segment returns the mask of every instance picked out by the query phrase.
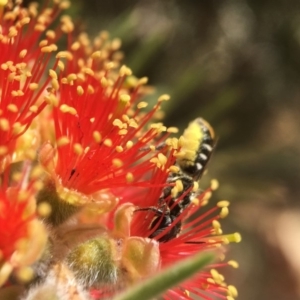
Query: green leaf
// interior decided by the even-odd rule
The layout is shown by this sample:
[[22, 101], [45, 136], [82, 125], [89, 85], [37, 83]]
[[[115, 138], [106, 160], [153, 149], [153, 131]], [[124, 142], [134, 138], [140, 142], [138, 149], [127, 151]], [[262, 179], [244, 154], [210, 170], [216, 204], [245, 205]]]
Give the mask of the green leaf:
[[189, 278], [196, 273], [205, 267], [205, 266], [213, 261], [214, 257], [212, 253], [202, 253], [180, 262], [166, 269], [161, 272], [156, 276], [146, 280], [121, 294], [115, 297], [114, 300], [137, 300], [144, 299], [142, 300], [152, 299], [160, 295], [167, 290], [177, 285], [181, 282]]

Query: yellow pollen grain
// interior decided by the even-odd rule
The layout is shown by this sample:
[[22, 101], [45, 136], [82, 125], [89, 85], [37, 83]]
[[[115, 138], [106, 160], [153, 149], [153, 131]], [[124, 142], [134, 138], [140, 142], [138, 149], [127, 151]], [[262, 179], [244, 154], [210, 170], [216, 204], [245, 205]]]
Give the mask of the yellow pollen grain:
[[54, 79], [57, 79], [58, 77], [56, 72], [52, 69], [50, 69], [49, 72], [49, 76]]
[[237, 269], [239, 266], [238, 262], [234, 261], [235, 260], [230, 260], [229, 262], [228, 260], [228, 265], [232, 266], [233, 268]]
[[231, 285], [228, 285], [227, 289], [228, 287], [229, 296], [233, 296], [231, 297], [236, 298], [238, 296], [238, 292], [235, 286]]
[[221, 218], [224, 218], [228, 216], [229, 212], [229, 211], [228, 207], [222, 207], [220, 214], [219, 214]]
[[122, 129], [118, 131], [118, 134], [122, 136], [126, 135], [128, 132], [128, 130], [126, 129]]
[[69, 138], [67, 136], [64, 136], [60, 137], [57, 141], [57, 146], [59, 147], [64, 146], [69, 144], [70, 142]]
[[36, 83], [30, 83], [29, 85], [29, 89], [33, 91], [37, 89], [38, 89], [38, 84]]
[[8, 120], [4, 118], [0, 118], [0, 129], [3, 131], [8, 131], [10, 126], [9, 127], [9, 123]]
[[112, 164], [116, 167], [118, 167], [118, 168], [123, 166], [123, 164], [122, 160], [116, 158], [112, 160]]
[[76, 90], [77, 88], [77, 94], [80, 96], [84, 94], [84, 90], [82, 86], [77, 86]]
[[221, 208], [224, 207], [228, 207], [230, 204], [230, 202], [226, 200], [221, 200], [223, 201], [219, 201], [217, 204], [217, 206]]
[[16, 271], [16, 275], [18, 279], [22, 282], [28, 282], [32, 280], [34, 276], [34, 272], [32, 268], [30, 267], [22, 267]]
[[8, 148], [5, 146], [0, 146], [0, 156], [4, 155], [8, 152]]
[[131, 141], [127, 141], [126, 146], [127, 149], [129, 149], [133, 147], [133, 142]]
[[82, 144], [76, 143], [75, 143], [73, 147], [74, 153], [78, 155], [81, 155], [82, 154], [84, 150], [82, 146], [80, 145]]
[[172, 133], [178, 133], [179, 131], [180, 130], [176, 127], [169, 127], [167, 130], [167, 132]]
[[110, 139], [105, 139], [104, 141], [104, 145], [108, 147], [112, 147], [112, 140]]
[[122, 151], [124, 150], [122, 146], [116, 146], [115, 148], [118, 153], [124, 152]]
[[101, 136], [100, 132], [98, 131], [94, 131], [93, 134], [93, 138], [96, 143], [99, 143], [100, 142], [102, 137]]
[[76, 109], [72, 107], [65, 104], [62, 104], [60, 107], [61, 112], [66, 113], [70, 113], [72, 115], [76, 115], [77, 113]]
[[219, 186], [219, 182], [215, 179], [212, 179], [211, 182], [211, 189], [213, 190], [217, 190]]
[[56, 54], [56, 58], [60, 59], [61, 58], [66, 58], [68, 60], [72, 60], [73, 58], [72, 52], [71, 54], [69, 51], [61, 51]]
[[171, 191], [171, 194], [173, 198], [176, 198], [178, 193], [178, 190], [176, 186], [174, 186]]
[[15, 112], [14, 113], [18, 112], [18, 107], [14, 104], [10, 104], [8, 105], [7, 106], [7, 110], [11, 112]]
[[170, 100], [170, 95], [166, 94], [161, 95], [158, 99], [158, 102], [161, 102]]
[[141, 103], [140, 101], [137, 105], [138, 110], [139, 109], [146, 108], [148, 105], [148, 103], [143, 101]]
[[183, 185], [182, 181], [180, 180], [176, 180], [175, 184], [178, 191], [179, 192], [183, 191], [184, 186]]
[[52, 210], [51, 206], [50, 204], [46, 202], [44, 202], [40, 203], [37, 207], [37, 212], [39, 216], [43, 217], [47, 217], [51, 214]]
[[126, 175], [126, 180], [128, 183], [133, 182], [134, 178], [133, 174], [130, 172], [129, 171]]
[[120, 68], [119, 73], [120, 77], [129, 76], [133, 75], [132, 74], [132, 73], [131, 69], [124, 65]]

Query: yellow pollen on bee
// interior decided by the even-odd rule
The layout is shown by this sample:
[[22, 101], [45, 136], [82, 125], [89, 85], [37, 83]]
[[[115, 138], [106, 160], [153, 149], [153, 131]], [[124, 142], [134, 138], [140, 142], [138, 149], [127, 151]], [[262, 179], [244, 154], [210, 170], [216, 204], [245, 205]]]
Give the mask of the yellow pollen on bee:
[[122, 160], [116, 158], [112, 160], [112, 164], [116, 167], [118, 167], [118, 168], [123, 166], [123, 164]]
[[104, 145], [108, 147], [112, 147], [112, 140], [110, 139], [105, 139], [104, 141]]
[[158, 99], [158, 102], [169, 101], [170, 99], [170, 95], [166, 94], [161, 95]]
[[73, 146], [74, 153], [78, 155], [81, 155], [82, 154], [84, 150], [81, 144], [77, 143], [76, 142]]
[[217, 190], [219, 186], [219, 182], [215, 179], [212, 179], [211, 182], [211, 186], [210, 186], [212, 190]]
[[9, 125], [9, 121], [8, 120], [4, 118], [0, 118], [0, 129], [3, 131], [8, 131], [10, 127]]
[[137, 105], [138, 110], [139, 109], [146, 108], [148, 105], [148, 103], [143, 101], [141, 103], [140, 101]]
[[133, 182], [134, 178], [133, 174], [130, 172], [129, 171], [126, 175], [126, 180], [128, 183]]
[[40, 203], [37, 207], [37, 212], [39, 216], [43, 217], [47, 217], [51, 214], [52, 210], [52, 208], [50, 204], [46, 202], [44, 202]]
[[238, 268], [239, 266], [238, 262], [237, 262], [233, 260], [229, 260], [231, 261], [228, 261], [228, 265], [232, 266], [234, 268]]
[[116, 146], [115, 148], [118, 153], [124, 152], [122, 151], [124, 150], [122, 146]]
[[93, 131], [93, 138], [96, 143], [99, 143], [100, 142], [102, 137], [101, 136], [100, 132], [98, 131]]
[[133, 147], [133, 142], [131, 141], [127, 141], [126, 146], [127, 149], [129, 149]]
[[64, 136], [60, 137], [57, 141], [57, 146], [59, 147], [64, 146], [69, 144], [70, 142], [69, 138], [67, 136]]
[[65, 104], [62, 104], [60, 107], [61, 112], [66, 113], [70, 113], [72, 115], [76, 115], [77, 113], [76, 109], [72, 107]]
[[30, 267], [22, 267], [15, 271], [16, 276], [18, 279], [19, 280], [24, 283], [24, 282], [28, 282], [32, 280], [35, 274], [32, 268]]
[[178, 150], [178, 139], [176, 138], [168, 138], [166, 141], [166, 145], [171, 146], [169, 147], [173, 147], [171, 148], [176, 150], [177, 148]]
[[171, 190], [171, 196], [174, 198], [176, 198], [178, 194], [178, 189], [175, 185]]

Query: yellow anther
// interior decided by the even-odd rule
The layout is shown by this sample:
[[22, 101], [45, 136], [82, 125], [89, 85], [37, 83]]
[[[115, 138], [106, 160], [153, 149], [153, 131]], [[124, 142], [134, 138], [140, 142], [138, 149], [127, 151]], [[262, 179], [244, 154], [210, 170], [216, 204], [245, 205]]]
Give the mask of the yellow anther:
[[158, 159], [161, 165], [164, 166], [167, 162], [167, 158], [164, 154], [160, 153], [158, 155]]
[[171, 191], [171, 194], [173, 198], [176, 198], [178, 194], [178, 190], [176, 186], [174, 186]]
[[4, 118], [0, 118], [0, 129], [3, 131], [8, 131], [10, 126], [9, 127], [9, 123], [8, 120]]
[[239, 266], [238, 262], [237, 262], [233, 260], [229, 260], [231, 261], [228, 261], [228, 265], [232, 266], [234, 268], [238, 268]]
[[228, 297], [227, 295], [226, 300], [235, 300], [233, 297], [229, 296]]
[[80, 43], [77, 41], [75, 41], [71, 46], [71, 50], [73, 51], [77, 51], [80, 47]]
[[172, 133], [178, 133], [179, 131], [180, 130], [176, 127], [169, 127], [168, 129], [167, 127], [167, 132]]
[[48, 44], [48, 40], [42, 40], [41, 42], [40, 40], [39, 46], [42, 47], [49, 45]]
[[166, 94], [161, 95], [158, 99], [158, 102], [161, 102], [170, 100], [170, 96]]
[[101, 58], [101, 51], [97, 51], [93, 52], [91, 56], [93, 60], [94, 59], [98, 59]]
[[0, 6], [4, 6], [7, 5], [8, 1], [9, 0], [0, 0]]
[[69, 83], [72, 82], [77, 79], [77, 75], [74, 73], [72, 73], [68, 75], [67, 78], [67, 79]]
[[143, 77], [138, 80], [138, 85], [144, 85], [148, 83], [148, 78], [147, 77]]
[[223, 201], [219, 201], [217, 204], [217, 206], [221, 208], [224, 207], [228, 207], [230, 204], [230, 202], [226, 200], [221, 200]]
[[56, 35], [55, 31], [51, 30], [47, 30], [46, 35], [47, 38], [54, 40], [56, 36]]
[[76, 109], [72, 107], [65, 104], [63, 104], [60, 106], [60, 110], [64, 113], [70, 113], [72, 115], [76, 115], [77, 113]]
[[57, 106], [59, 102], [57, 98], [54, 94], [50, 94], [46, 96], [45, 97], [45, 101], [49, 104], [55, 106]]
[[30, 112], [36, 113], [38, 110], [38, 106], [36, 105], [32, 105], [31, 107], [30, 105], [29, 111], [32, 111]]
[[170, 166], [169, 171], [173, 173], [178, 173], [180, 170], [181, 169], [177, 166]]
[[200, 202], [199, 204], [199, 199], [197, 198], [193, 198], [191, 201], [194, 205], [199, 206]]
[[205, 202], [209, 201], [210, 197], [211, 199], [212, 193], [210, 191], [208, 192], [206, 192], [203, 198], [204, 203]]
[[67, 136], [64, 136], [60, 137], [57, 141], [57, 146], [59, 147], [64, 146], [69, 144], [70, 142], [69, 138]]
[[24, 49], [20, 51], [19, 56], [20, 58], [24, 58], [26, 56], [27, 52], [27, 51], [28, 50]]
[[138, 128], [138, 124], [137, 123], [134, 119], [130, 119], [129, 124], [128, 122], [129, 127], [136, 128]]
[[122, 151], [124, 150], [122, 146], [116, 146], [115, 148], [118, 153], [124, 152]]
[[91, 117], [93, 118], [90, 118], [90, 122], [93, 123], [95, 122], [95, 117]]
[[148, 106], [148, 103], [143, 101], [141, 103], [140, 101], [137, 105], [137, 108], [140, 109], [144, 108]]
[[122, 129], [118, 131], [118, 134], [122, 136], [126, 135], [128, 132], [128, 130], [126, 129]]
[[49, 76], [54, 79], [57, 79], [58, 77], [56, 72], [52, 69], [50, 69], [49, 72]]
[[238, 292], [235, 286], [231, 285], [228, 285], [228, 292], [229, 296], [233, 296], [231, 297], [236, 298], [238, 296]]
[[22, 267], [16, 271], [15, 272], [16, 275], [19, 281], [24, 283], [27, 282], [31, 281], [33, 278], [35, 273], [31, 267]]
[[112, 147], [113, 144], [111, 139], [105, 139], [104, 141], [104, 145], [108, 147]]
[[67, 51], [61, 51], [56, 54], [56, 58], [60, 59], [61, 58], [66, 58], [68, 60], [72, 60], [73, 58], [73, 57], [72, 53], [71, 53]]
[[76, 90], [77, 88], [77, 94], [80, 96], [84, 94], [84, 88], [83, 90], [82, 86], [77, 86]]
[[94, 75], [94, 71], [90, 68], [86, 68], [88, 67], [84, 68], [83, 68], [82, 72], [89, 75], [93, 76]]
[[102, 137], [101, 136], [100, 132], [98, 131], [94, 131], [93, 134], [93, 138], [96, 143], [100, 143]]
[[180, 180], [176, 180], [175, 184], [178, 191], [179, 192], [183, 191], [184, 187], [182, 181]]
[[57, 79], [52, 79], [51, 81], [51, 85], [54, 90], [57, 91], [59, 90], [59, 84]]
[[127, 76], [133, 75], [132, 74], [132, 73], [131, 69], [124, 65], [120, 68], [119, 73], [120, 77]]
[[94, 94], [95, 92], [94, 88], [90, 85], [88, 85], [87, 93], [88, 92], [90, 94]]
[[116, 167], [118, 167], [118, 168], [123, 166], [123, 164], [122, 160], [116, 158], [112, 160], [112, 164]]
[[221, 228], [221, 225], [219, 221], [215, 220], [213, 220], [212, 223], [213, 228], [216, 229], [216, 230]]
[[126, 146], [127, 150], [128, 149], [132, 148], [133, 144], [133, 142], [131, 141], [127, 141]]
[[125, 103], [125, 104], [129, 103], [131, 98], [130, 95], [124, 94], [120, 95], [120, 99], [119, 97], [120, 102]]
[[15, 112], [14, 113], [18, 112], [18, 107], [14, 104], [10, 104], [8, 105], [7, 106], [7, 110], [11, 112]]
[[228, 216], [229, 212], [229, 211], [228, 207], [222, 207], [220, 214], [219, 214], [221, 218], [224, 218]]
[[62, 71], [64, 71], [65, 67], [64, 63], [62, 61], [58, 61], [58, 68]]
[[124, 123], [119, 119], [114, 119], [113, 124], [115, 126], [119, 127], [121, 129], [125, 127], [123, 127]]
[[8, 148], [5, 146], [0, 146], [0, 156], [4, 155], [8, 152]]
[[194, 181], [193, 186], [193, 191], [195, 192], [199, 190], [199, 186], [198, 182]]
[[134, 178], [133, 174], [129, 172], [126, 174], [126, 180], [128, 183], [133, 182]]
[[108, 80], [104, 77], [102, 77], [100, 81], [102, 87], [105, 88], [108, 86]]
[[73, 147], [73, 149], [75, 153], [75, 154], [80, 155], [84, 152], [84, 150], [81, 144], [77, 143], [75, 143]]
[[214, 190], [218, 189], [219, 185], [219, 183], [216, 179], [212, 179], [211, 182], [211, 189]]
[[213, 278], [207, 278], [207, 282], [213, 284], [215, 284], [216, 283]]

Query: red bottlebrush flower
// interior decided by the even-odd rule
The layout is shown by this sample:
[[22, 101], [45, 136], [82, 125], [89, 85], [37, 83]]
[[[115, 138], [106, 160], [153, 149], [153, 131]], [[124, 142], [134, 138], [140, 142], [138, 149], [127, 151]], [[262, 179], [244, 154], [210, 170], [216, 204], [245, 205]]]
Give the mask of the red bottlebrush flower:
[[[11, 0], [6, 4], [2, 4], [0, 8], [0, 24], [1, 28], [0, 41], [0, 151], [1, 164], [5, 155], [12, 155], [15, 149], [15, 145], [16, 139], [26, 131], [34, 119], [43, 109], [47, 103], [42, 97], [44, 91], [49, 84], [51, 77], [44, 78], [52, 53], [58, 49], [54, 43], [61, 34], [60, 27], [56, 32], [52, 30], [46, 30], [58, 15], [65, 5], [57, 3], [51, 8], [44, 9], [39, 13], [36, 4], [31, 4], [28, 9], [22, 8], [19, 4], [13, 5]], [[44, 40], [40, 41], [43, 35], [45, 35]], [[6, 167], [4, 163], [2, 170]]]
[[36, 206], [34, 197], [36, 190], [40, 187], [35, 180], [29, 178], [30, 169], [28, 163], [22, 172], [16, 176], [19, 180], [12, 186], [7, 188], [7, 183], [8, 169], [3, 175], [4, 181], [1, 186], [0, 191], [0, 267], [0, 285], [6, 279], [4, 275], [9, 275], [9, 273], [3, 274], [1, 268], [10, 264], [12, 271], [15, 267], [19, 269], [23, 267], [29, 266], [34, 262], [38, 260], [44, 248], [47, 239], [47, 235], [43, 226], [38, 220], [35, 210]]

